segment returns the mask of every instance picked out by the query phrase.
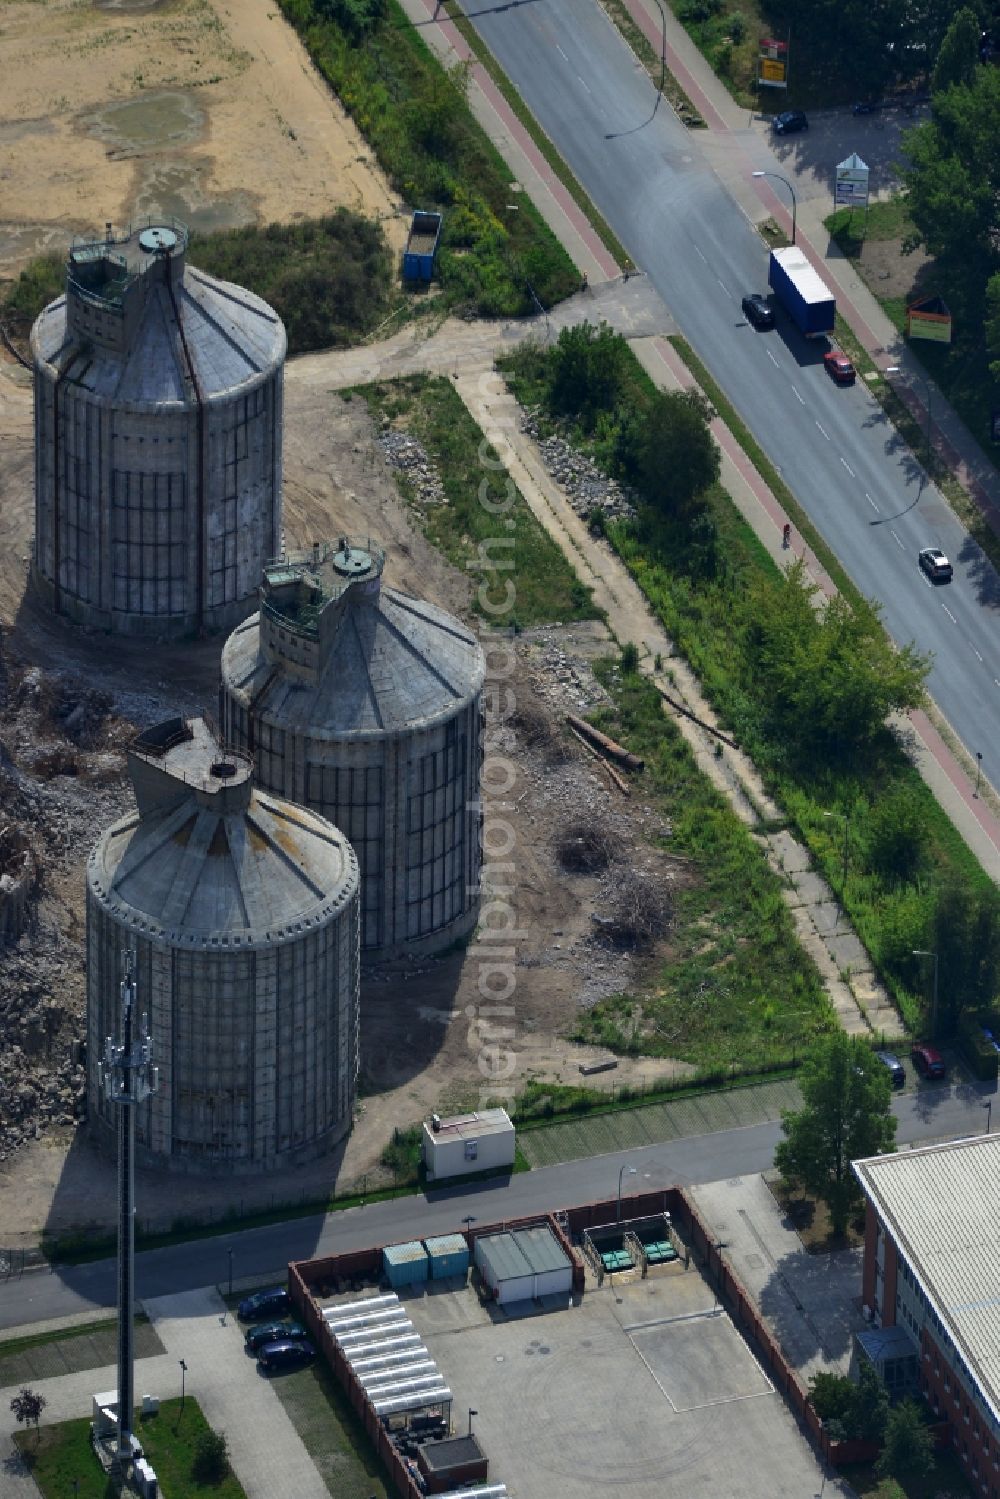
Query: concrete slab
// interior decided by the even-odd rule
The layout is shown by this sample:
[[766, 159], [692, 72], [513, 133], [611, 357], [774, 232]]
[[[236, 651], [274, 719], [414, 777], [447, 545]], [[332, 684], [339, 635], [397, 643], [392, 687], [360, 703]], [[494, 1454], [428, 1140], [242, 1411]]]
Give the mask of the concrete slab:
[[854, 932], [843, 926], [840, 931], [834, 931], [827, 939], [827, 945], [839, 969], [855, 971], [871, 971], [871, 960], [863, 944]]
[[807, 849], [787, 830], [770, 835], [769, 841], [771, 848], [774, 852], [781, 867], [788, 873], [795, 873], [808, 870], [811, 865], [811, 857]]
[[816, 905], [828, 903], [833, 899], [830, 887], [820, 874], [811, 870], [802, 870], [795, 873], [790, 901], [794, 904]]
[[[588, 1499], [600, 1492], [628, 1493], [630, 1499], [659, 1499], [676, 1486], [691, 1497], [739, 1493], [743, 1499], [790, 1499], [818, 1493], [823, 1481], [821, 1467], [780, 1397], [773, 1391], [726, 1314], [713, 1312], [713, 1292], [693, 1266], [686, 1273], [587, 1291], [578, 1305], [524, 1322], [498, 1317], [488, 1328], [476, 1325], [477, 1317], [456, 1311], [451, 1332], [441, 1330], [442, 1312], [435, 1297], [405, 1298], [408, 1312], [454, 1392], [457, 1421], [468, 1407], [475, 1408], [474, 1429], [489, 1457], [491, 1481], [502, 1481], [522, 1499]], [[476, 1298], [470, 1289], [456, 1298]]]

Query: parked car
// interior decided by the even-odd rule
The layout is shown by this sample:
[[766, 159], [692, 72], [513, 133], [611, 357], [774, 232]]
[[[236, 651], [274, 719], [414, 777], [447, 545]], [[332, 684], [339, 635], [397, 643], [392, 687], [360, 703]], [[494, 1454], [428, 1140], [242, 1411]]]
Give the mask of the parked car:
[[263, 1344], [257, 1352], [257, 1364], [266, 1373], [302, 1367], [314, 1360], [316, 1353], [313, 1344], [306, 1339], [284, 1339]]
[[245, 1343], [248, 1349], [255, 1353], [266, 1343], [295, 1339], [302, 1339], [308, 1336], [306, 1329], [296, 1322], [284, 1321], [258, 1324], [250, 1328], [245, 1335]]
[[283, 1288], [277, 1287], [260, 1291], [246, 1298], [239, 1303], [237, 1311], [240, 1320], [251, 1322], [281, 1316], [291, 1310], [291, 1302], [288, 1292]]
[[823, 364], [827, 372], [836, 383], [841, 384], [854, 383], [856, 376], [855, 367], [849, 358], [839, 350], [832, 350], [823, 355]]
[[946, 1070], [945, 1062], [941, 1053], [933, 1046], [921, 1043], [913, 1046], [911, 1050], [911, 1058], [917, 1071], [926, 1078], [944, 1078]]
[[919, 564], [923, 570], [932, 580], [939, 581], [951, 580], [953, 573], [953, 568], [948, 558], [939, 548], [929, 547], [921, 550], [918, 555]]
[[773, 128], [777, 135], [809, 130], [808, 121], [804, 112], [800, 110], [789, 110], [780, 113], [773, 118]]
[[758, 293], [752, 293], [743, 297], [741, 305], [744, 314], [751, 325], [758, 329], [772, 329], [775, 325], [775, 318], [773, 309], [765, 295]]
[[882, 100], [871, 100], [867, 101], [858, 101], [852, 107], [852, 111], [853, 115], [858, 116], [872, 114], [881, 112], [884, 106]]
[[899, 1058], [893, 1053], [886, 1051], [880, 1051], [876, 1053], [877, 1059], [886, 1067], [890, 1075], [892, 1086], [896, 1088], [904, 1087], [905, 1081], [905, 1071]]

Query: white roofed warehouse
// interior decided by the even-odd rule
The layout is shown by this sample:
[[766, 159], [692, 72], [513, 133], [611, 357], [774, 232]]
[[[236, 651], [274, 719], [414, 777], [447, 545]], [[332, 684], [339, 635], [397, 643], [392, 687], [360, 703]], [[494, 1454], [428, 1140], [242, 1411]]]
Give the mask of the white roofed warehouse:
[[262, 565], [281, 545], [283, 375], [287, 339], [280, 318], [266, 302], [240, 287], [216, 279], [186, 264], [188, 233], [177, 221], [158, 220], [72, 245], [67, 259], [66, 293], [42, 311], [31, 332], [35, 401], [35, 535], [31, 574], [38, 593], [54, 610], [92, 628], [158, 639], [231, 628], [253, 606]]
[[906, 1340], [916, 1365], [917, 1383], [937, 1415], [950, 1424], [953, 1445], [975, 1489], [994, 1499], [1000, 1497], [1000, 1136], [984, 1135], [862, 1160], [852, 1164], [867, 1203], [862, 1301], [875, 1329], [893, 1329], [892, 1364], [905, 1371], [900, 1345]]

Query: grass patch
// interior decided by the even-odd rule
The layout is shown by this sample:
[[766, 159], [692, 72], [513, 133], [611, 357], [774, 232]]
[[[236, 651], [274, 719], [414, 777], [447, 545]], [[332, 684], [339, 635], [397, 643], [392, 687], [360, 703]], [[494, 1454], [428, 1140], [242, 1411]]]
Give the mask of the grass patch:
[[[445, 212], [438, 268], [441, 292], [447, 305], [468, 307], [485, 316], [525, 315], [534, 309], [534, 295], [547, 307], [579, 288], [579, 273], [527, 194], [517, 192], [513, 175], [472, 114], [465, 97], [466, 70], [447, 74], [396, 1], [368, 7], [370, 22], [350, 34], [309, 0], [278, 0], [283, 14], [297, 28], [313, 61], [371, 145], [386, 175], [408, 205]], [[515, 198], [517, 211], [508, 208]]]
[[[767, 25], [756, 0], [741, 0], [731, 4], [726, 0], [667, 0], [671, 8], [716, 74], [739, 104], [749, 108], [759, 101], [756, 80], [758, 38], [766, 34], [774, 34]], [[780, 109], [787, 108], [786, 90], [768, 90], [780, 96]]]
[[[619, 1085], [611, 1092], [580, 1085], [558, 1084], [532, 1079], [517, 1097], [511, 1116], [520, 1131], [532, 1132], [562, 1121], [595, 1115], [623, 1113], [712, 1094], [724, 1093], [755, 1086], [762, 1080], [762, 1074], [742, 1076], [733, 1063], [730, 1067], [674, 1079], [668, 1079], [649, 1085]], [[773, 1082], [794, 1078], [797, 1074], [798, 1058], [767, 1071], [764, 1081]]]
[[[39, 1432], [15, 1432], [14, 1441], [44, 1499], [63, 1499], [71, 1493], [81, 1499], [115, 1499], [118, 1490], [104, 1474], [91, 1447], [89, 1417], [40, 1428]], [[157, 1416], [137, 1419], [135, 1429], [165, 1495], [198, 1499], [245, 1499], [245, 1491], [233, 1474], [214, 1486], [198, 1484], [190, 1476], [197, 1438], [210, 1429], [195, 1399], [187, 1396], [182, 1414], [180, 1398], [162, 1402]]]
[[[38, 1380], [113, 1364], [117, 1355], [117, 1323], [112, 1319], [77, 1327], [70, 1327], [0, 1342], [0, 1388], [33, 1383]], [[135, 1316], [135, 1354], [138, 1359], [155, 1356], [164, 1351], [161, 1341], [145, 1314]]]
[[519, 93], [482, 40], [456, 0], [444, 0], [444, 10], [527, 132], [557, 178], [567, 190], [618, 265], [622, 267], [629, 261], [625, 250], [606, 221], [596, 208], [549, 138], [525, 104]]
[[[634, 524], [612, 523], [606, 533], [670, 636], [691, 665], [722, 722], [752, 758], [770, 793], [842, 903], [910, 1027], [920, 1027], [927, 1003], [927, 980], [912, 949], [933, 947], [936, 915], [941, 899], [959, 890], [970, 905], [993, 891], [989, 879], [932, 797], [897, 739], [887, 730], [855, 758], [793, 757], [762, 694], [754, 666], [752, 604], [780, 575], [779, 569], [718, 485], [705, 496], [716, 540], [711, 568], [695, 565], [693, 552], [646, 512]], [[659, 1051], [706, 1064], [715, 1046], [722, 1061], [731, 1042], [744, 1049], [772, 1036], [782, 1040], [787, 992], [811, 992], [797, 964], [758, 965], [744, 949], [759, 943], [750, 911], [765, 915], [764, 940], [782, 946], [778, 891], [755, 878], [746, 854], [709, 805], [687, 824], [685, 797], [701, 803], [700, 792], [686, 785], [674, 812], [668, 788], [686, 775], [657, 719], [657, 704], [630, 683], [617, 697], [611, 731], [644, 755], [676, 826], [672, 847], [687, 856], [699, 877], [678, 899], [678, 920], [687, 922], [690, 936], [678, 930], [679, 963], [672, 963], [653, 1002], [618, 996], [599, 1005], [580, 1022], [587, 1039], [624, 1051]], [[708, 395], [803, 531], [850, 602], [860, 597], [820, 539], [814, 537], [792, 498], [683, 340], [674, 340]], [[505, 360], [509, 383], [522, 402], [546, 401], [549, 353], [535, 346]], [[573, 439], [602, 462], [601, 443], [568, 424]], [[735, 1032], [716, 1042], [717, 1030], [727, 1031], [730, 1004]], [[745, 912], [736, 905], [743, 896], [736, 886], [747, 886]], [[635, 392], [645, 377], [636, 369]]]
[[837, 1472], [859, 1499], [899, 1499], [900, 1494], [906, 1499], [974, 1499], [978, 1491], [970, 1484], [955, 1453], [949, 1450], [935, 1452], [932, 1468], [927, 1473], [900, 1486], [890, 1480], [880, 1480], [875, 1471], [874, 1464], [851, 1464], [840, 1467]]
[[[358, 388], [355, 393], [367, 401], [377, 427], [384, 417], [413, 434], [422, 444], [437, 468], [448, 503], [429, 506], [421, 522], [427, 537], [451, 563], [477, 580], [473, 608], [491, 618], [488, 605], [503, 602], [508, 578], [515, 591], [514, 606], [503, 614], [505, 624], [517, 630], [540, 624], [593, 618], [599, 615], [589, 592], [576, 576], [562, 552], [537, 521], [521, 495], [492, 458], [487, 468], [480, 457], [486, 440], [448, 378], [420, 375]], [[397, 476], [401, 491], [411, 502], [416, 497], [405, 476]], [[484, 547], [497, 570], [494, 574], [480, 562]]]
[[388, 1499], [394, 1492], [366, 1434], [329, 1367], [320, 1359], [309, 1367], [274, 1378], [270, 1383], [334, 1499]]
[[615, 678], [606, 668], [597, 670], [615, 705], [594, 718], [599, 727], [645, 759], [644, 790], [672, 825], [669, 852], [685, 861], [685, 878], [677, 883], [669, 959], [657, 969], [649, 993], [604, 998], [582, 1014], [574, 1032], [575, 1039], [623, 1053], [674, 1057], [720, 1075], [737, 1063], [743, 1072], [759, 1075], [789, 1064], [832, 1019], [818, 973], [799, 943], [780, 880], [769, 868], [760, 845], [698, 767], [684, 737], [664, 714], [661, 698], [652, 683], [637, 674]]

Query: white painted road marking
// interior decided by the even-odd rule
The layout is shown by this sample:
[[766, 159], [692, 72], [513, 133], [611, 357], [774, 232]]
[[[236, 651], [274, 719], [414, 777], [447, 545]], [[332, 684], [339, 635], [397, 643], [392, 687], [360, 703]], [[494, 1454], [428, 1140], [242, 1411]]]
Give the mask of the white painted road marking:
[[732, 294], [721, 278], [716, 277], [720, 285], [727, 296], [732, 297]]
[[841, 456], [840, 461], [847, 471], [851, 478], [855, 477], [854, 471], [850, 467], [846, 460]]
[[703, 252], [701, 251], [699, 246], [696, 243], [694, 247], [696, 252], [702, 260], [703, 262], [707, 264], [707, 259]]
[[767, 355], [776, 368], [778, 367], [778, 362], [773, 354], [770, 350], [767, 350]]
[[569, 61], [568, 56], [564, 51], [560, 45], [556, 44], [556, 49], [560, 54], [567, 62]]
[[866, 498], [876, 512], [877, 514], [879, 510], [878, 506], [870, 494], [866, 491]]
[[953, 615], [946, 605], [942, 604], [943, 610], [949, 618], [953, 623], [957, 623], [956, 617]]
[[971, 641], [969, 643], [972, 650], [975, 656], [976, 656], [980, 663], [983, 663], [984, 659], [982, 655]]
[[804, 405], [805, 403], [804, 399], [798, 391], [796, 387], [793, 384], [791, 387], [793, 393], [800, 403]]
[[903, 549], [903, 543], [898, 535], [895, 530], [891, 530], [891, 534], [894, 539], [901, 549]]
[[579, 80], [585, 89], [588, 94], [593, 93], [581, 75], [577, 75]]
[[831, 441], [829, 435], [822, 426], [818, 419], [815, 423], [818, 429], [827, 441]]

